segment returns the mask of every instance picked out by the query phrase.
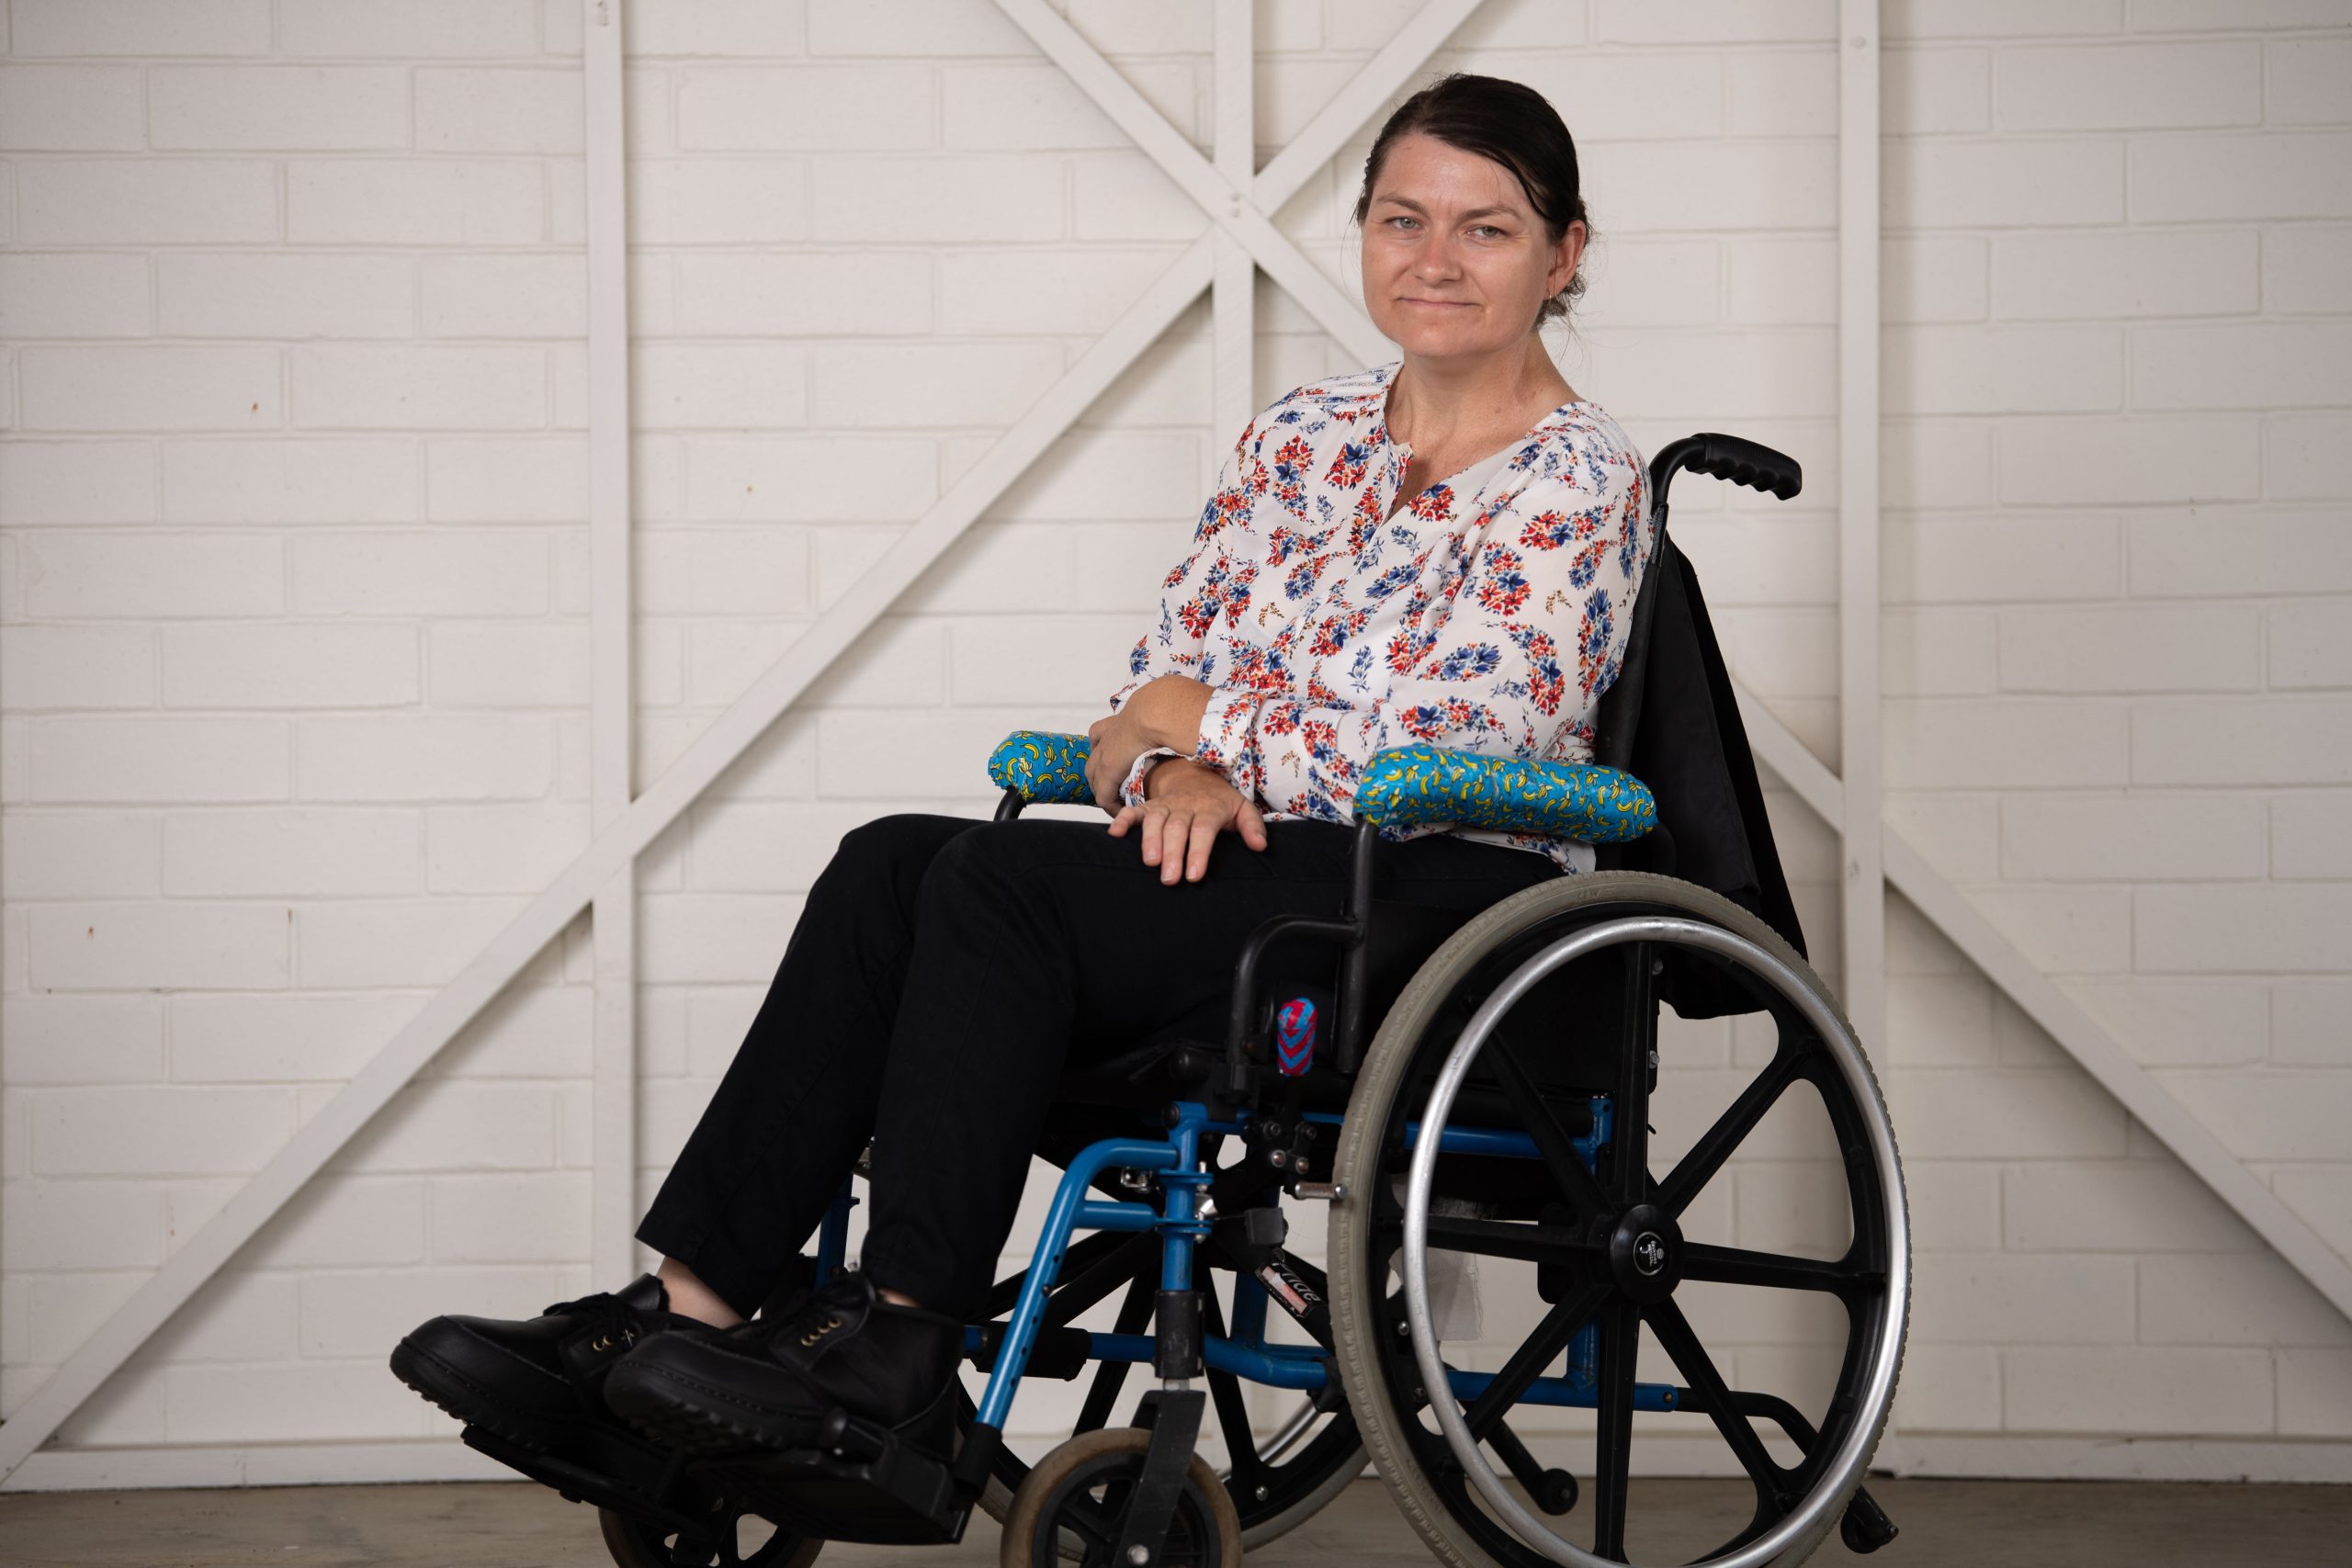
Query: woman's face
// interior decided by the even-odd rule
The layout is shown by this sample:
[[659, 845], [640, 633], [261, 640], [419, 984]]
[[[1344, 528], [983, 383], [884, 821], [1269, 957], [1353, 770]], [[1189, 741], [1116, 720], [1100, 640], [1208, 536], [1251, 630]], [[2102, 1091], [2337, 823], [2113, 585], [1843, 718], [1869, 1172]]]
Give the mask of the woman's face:
[[1363, 221], [1361, 252], [1364, 299], [1375, 326], [1413, 357], [1443, 360], [1473, 358], [1513, 349], [1525, 340], [1543, 301], [1568, 285], [1583, 248], [1585, 227], [1573, 222], [1558, 245], [1553, 244], [1514, 173], [1496, 162], [1418, 132], [1397, 137], [1382, 164]]

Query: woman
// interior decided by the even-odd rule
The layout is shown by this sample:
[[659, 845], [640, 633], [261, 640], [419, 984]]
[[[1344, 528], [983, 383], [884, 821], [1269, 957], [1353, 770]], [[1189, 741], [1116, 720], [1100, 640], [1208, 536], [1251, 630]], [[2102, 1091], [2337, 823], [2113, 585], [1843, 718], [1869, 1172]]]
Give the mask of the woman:
[[[1537, 333], [1575, 298], [1587, 232], [1573, 141], [1548, 103], [1520, 84], [1456, 74], [1408, 99], [1378, 134], [1358, 203], [1364, 303], [1401, 360], [1288, 393], [1243, 431], [1092, 740], [1088, 779], [1111, 824], [891, 816], [852, 831], [813, 889], [762, 1010], [638, 1235], [665, 1257], [658, 1275], [521, 1323], [440, 1317], [402, 1341], [394, 1370], [451, 1413], [539, 1448], [585, 1445], [616, 1416], [673, 1435], [711, 1427], [782, 1448], [838, 1405], [945, 1450], [963, 1324], [987, 1292], [1056, 1082], [1071, 1053], [1217, 1031], [1235, 955], [1250, 931], [1274, 913], [1331, 909], [1346, 886], [1353, 782], [1375, 751], [1417, 741], [1511, 756], [1586, 760], [1598, 698], [1615, 676], [1650, 539], [1641, 458], [1617, 424], [1560, 378]], [[1472, 910], [1591, 862], [1590, 846], [1521, 834], [1428, 827], [1388, 834], [1377, 863], [1383, 896]], [[737, 1327], [779, 1284], [871, 1134], [871, 1220], [861, 1265], [787, 1313]]]

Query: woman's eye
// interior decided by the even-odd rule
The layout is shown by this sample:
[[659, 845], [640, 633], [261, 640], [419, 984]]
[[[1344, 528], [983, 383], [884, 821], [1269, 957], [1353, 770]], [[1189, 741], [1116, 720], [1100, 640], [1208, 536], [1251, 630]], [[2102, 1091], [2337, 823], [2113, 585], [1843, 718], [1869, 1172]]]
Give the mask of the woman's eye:
[[1412, 225], [1416, 220], [1404, 215], [1395, 215], [1387, 220], [1393, 225]]
[[1489, 236], [1501, 237], [1503, 231], [1498, 228], [1488, 225], [1480, 225], [1474, 229], [1474, 232]]

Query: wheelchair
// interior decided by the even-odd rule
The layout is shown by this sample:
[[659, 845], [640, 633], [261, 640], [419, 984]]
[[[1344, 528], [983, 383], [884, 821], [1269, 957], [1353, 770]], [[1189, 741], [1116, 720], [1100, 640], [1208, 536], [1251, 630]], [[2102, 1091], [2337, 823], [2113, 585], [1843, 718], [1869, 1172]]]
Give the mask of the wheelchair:
[[[1359, 784], [1351, 888], [1338, 909], [1266, 921], [1238, 953], [1223, 1040], [1157, 1042], [1065, 1076], [1040, 1153], [1063, 1169], [1027, 1267], [1001, 1282], [966, 1344], [978, 1390], [953, 1455], [924, 1454], [842, 1412], [808, 1450], [694, 1460], [646, 1450], [606, 1473], [539, 1476], [598, 1507], [616, 1562], [805, 1568], [826, 1541], [955, 1542], [977, 1506], [1001, 1521], [1005, 1564], [1223, 1568], [1311, 1517], [1371, 1464], [1434, 1556], [1462, 1565], [1655, 1562], [1654, 1550], [1736, 1568], [1804, 1562], [1834, 1529], [1850, 1551], [1873, 1551], [1896, 1531], [1860, 1483], [1888, 1416], [1907, 1329], [1910, 1243], [1897, 1145], [1864, 1050], [1804, 949], [1695, 577], [1665, 534], [1668, 484], [1683, 468], [1789, 498], [1802, 482], [1793, 460], [1736, 437], [1702, 434], [1666, 446], [1650, 467], [1657, 542], [1620, 676], [1602, 701], [1593, 765], [1524, 762], [1418, 746], [1381, 753]], [[1595, 843], [1597, 870], [1540, 884], [1472, 916], [1382, 900], [1372, 852], [1382, 827], [1439, 821], [1532, 829]], [[1747, 1519], [1693, 1558], [1674, 1520], [1635, 1511], [1640, 1471], [1738, 1474], [1754, 1493]], [[1018, 731], [989, 760], [1003, 822], [1034, 804], [1088, 804], [1084, 738]], [[1751, 1385], [1742, 1325], [1801, 1322], [1833, 1341], [1803, 1400]], [[1087, 1382], [1067, 1442], [1023, 1456], [1005, 1433], [1016, 1392], [1044, 1381]], [[1702, 1021], [1715, 1021], [1716, 1071], [1661, 1073], [1661, 1059]], [[846, 1187], [821, 1225], [807, 1280], [841, 1268], [853, 1201]], [[1736, 1209], [1741, 1235], [1779, 1218], [1799, 1239], [1766, 1248], [1718, 1240]], [[1248, 1404], [1251, 1383], [1295, 1403], [1266, 1438]], [[1510, 1287], [1523, 1302], [1500, 1337], [1471, 1305]], [[1756, 1172], [1799, 1171], [1815, 1211], [1794, 1207]], [[1321, 1209], [1321, 1267], [1292, 1238]], [[1589, 1452], [1588, 1483], [1537, 1453]], [[1711, 1355], [1701, 1327], [1731, 1331], [1734, 1361]], [[1148, 1374], [1124, 1424], [1114, 1419], [1134, 1371]], [[1197, 1452], [1212, 1415], [1226, 1464]], [[467, 1440], [527, 1470], [471, 1428]]]

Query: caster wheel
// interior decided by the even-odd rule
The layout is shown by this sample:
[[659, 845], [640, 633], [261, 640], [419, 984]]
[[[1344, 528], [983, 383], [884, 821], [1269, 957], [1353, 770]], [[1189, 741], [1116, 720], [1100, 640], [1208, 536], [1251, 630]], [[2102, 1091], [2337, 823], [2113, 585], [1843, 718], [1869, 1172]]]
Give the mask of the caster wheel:
[[598, 1510], [605, 1546], [618, 1568], [809, 1568], [825, 1542], [776, 1528], [754, 1515], [730, 1515], [713, 1539], [685, 1538], [660, 1524], [610, 1508]]
[[[1060, 1568], [1063, 1542], [1079, 1541], [1081, 1568], [1128, 1568], [1114, 1561], [1126, 1512], [1152, 1434], [1134, 1427], [1091, 1431], [1060, 1445], [1033, 1467], [1016, 1493], [1002, 1530], [1001, 1568]], [[1238, 1515], [1227, 1489], [1204, 1460], [1194, 1455], [1170, 1517], [1165, 1542], [1150, 1568], [1239, 1568], [1243, 1555]]]

